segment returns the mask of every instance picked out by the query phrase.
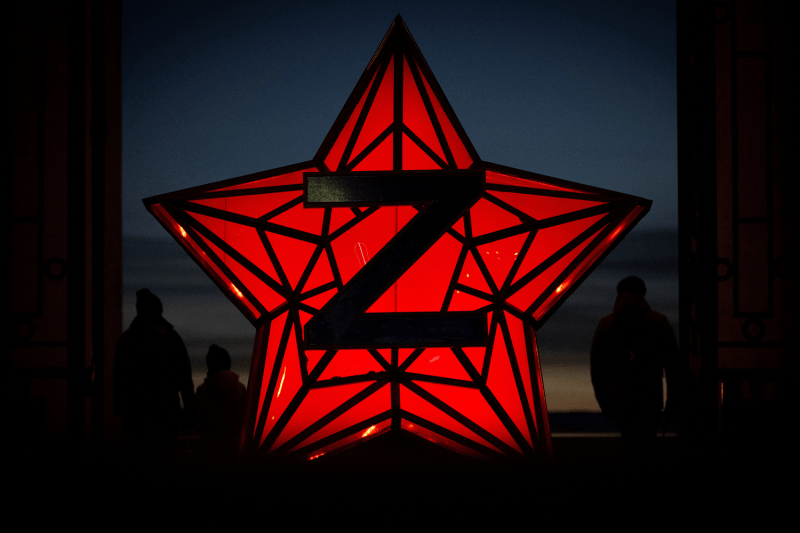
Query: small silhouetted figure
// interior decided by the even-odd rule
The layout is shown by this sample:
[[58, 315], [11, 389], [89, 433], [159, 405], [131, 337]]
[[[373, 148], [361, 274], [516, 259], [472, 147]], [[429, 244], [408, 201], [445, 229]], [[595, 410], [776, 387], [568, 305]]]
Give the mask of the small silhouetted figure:
[[668, 396], [667, 409], [674, 407], [680, 390], [679, 380], [678, 347], [673, 330], [665, 316], [652, 310], [644, 298], [647, 289], [642, 279], [632, 276], [624, 279], [618, 284], [613, 313], [603, 318], [598, 325], [591, 345], [591, 376], [596, 398], [604, 415], [617, 421], [627, 455], [640, 458], [650, 454], [655, 444], [663, 402], [662, 375], [666, 371]]
[[162, 317], [163, 308], [160, 299], [147, 289], [137, 291], [137, 315], [118, 341], [114, 365], [114, 413], [122, 418], [127, 444], [133, 453], [148, 454], [169, 452], [176, 439], [181, 410], [179, 394], [182, 399], [186, 413], [193, 413], [195, 400], [190, 361], [183, 341], [171, 324]]
[[206, 358], [208, 373], [204, 383], [197, 388], [197, 410], [202, 422], [202, 444], [207, 457], [213, 460], [224, 460], [232, 458], [235, 454], [239, 443], [246, 402], [246, 388], [239, 380], [239, 375], [231, 371], [231, 358], [226, 350], [213, 344], [209, 348]]

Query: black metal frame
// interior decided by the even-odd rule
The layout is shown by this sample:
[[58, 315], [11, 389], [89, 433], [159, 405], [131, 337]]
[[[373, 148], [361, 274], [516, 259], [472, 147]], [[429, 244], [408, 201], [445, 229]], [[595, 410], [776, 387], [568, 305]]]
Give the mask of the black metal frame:
[[[322, 172], [334, 171], [349, 172], [384, 140], [389, 133], [397, 133], [394, 138], [394, 159], [393, 170], [402, 170], [402, 133], [406, 134], [421, 149], [444, 169], [454, 169], [458, 168], [442, 127], [422, 81], [423, 76], [467, 151], [476, 168], [481, 160], [432, 72], [399, 14], [393, 22], [316, 154], [314, 158]], [[408, 65], [446, 158], [445, 162], [402, 122], [403, 82], [403, 56], [408, 61]], [[391, 126], [380, 135], [359, 154], [351, 159], [354, 147], [389, 64], [394, 58], [394, 120]], [[347, 145], [336, 168], [327, 168], [324, 161], [369, 86], [370, 91], [348, 140]]]
[[[398, 15], [312, 161], [145, 199], [144, 204], [257, 328], [249, 385], [250, 395], [241, 447], [249, 452], [312, 457], [321, 449], [345, 441], [356, 433], [391, 420], [391, 429], [400, 429], [406, 419], [482, 455], [520, 455], [517, 450], [417, 383], [435, 383], [477, 389], [525, 456], [550, 452], [549, 429], [534, 334], [633, 226], [649, 211], [651, 201], [481, 161], [405, 26]], [[419, 347], [400, 364], [397, 348], [405, 343], [359, 344], [351, 340], [330, 348], [309, 373], [300, 310], [313, 316], [306, 327], [319, 318], [321, 310], [304, 303], [310, 298], [335, 289], [337, 294], [323, 309], [339, 302], [344, 286], [331, 243], [385, 205], [414, 204], [419, 213], [411, 220], [422, 220], [433, 211], [419, 204], [440, 198], [386, 198], [376, 202], [373, 192], [357, 186], [352, 196], [334, 201], [308, 197], [308, 187], [300, 184], [220, 190], [302, 171], [306, 182], [324, 178], [410, 180], [426, 177], [432, 180], [468, 179], [473, 174], [488, 177], [478, 196], [517, 218], [520, 223], [485, 235], [474, 236], [470, 211], [450, 212], [447, 227], [434, 240], [446, 233], [462, 246], [439, 314], [446, 316], [454, 294], [459, 290], [487, 301], [473, 315], [492, 313], [482, 368], [477, 369], [456, 342], [447, 345], [470, 377], [469, 381], [417, 373], [408, 370], [425, 349], [438, 343], [413, 344]], [[441, 171], [402, 172], [402, 131], [428, 155], [436, 154], [402, 124], [402, 57], [406, 57], [447, 161], [438, 159]], [[363, 390], [270, 452], [274, 444], [311, 389], [360, 382], [371, 383]], [[251, 227], [257, 232], [277, 274], [278, 280], [261, 271], [243, 255], [191, 216], [192, 212]], [[522, 278], [512, 283], [540, 229], [603, 214], [602, 218]], [[487, 384], [497, 334], [503, 338], [531, 442], [521, 432]], [[390, 60], [395, 59], [394, 123], [351, 160], [351, 155]], [[547, 197], [602, 202], [597, 206], [539, 221], [497, 196], [506, 192]], [[296, 342], [301, 376], [300, 389], [261, 442], [288, 343]], [[389, 384], [391, 409], [292, 451], [326, 424]], [[198, 200], [247, 195], [264, 195], [297, 191], [297, 196], [255, 218], [201, 205]], [[290, 285], [270, 241], [268, 231], [316, 245], [296, 287]], [[504, 282], [498, 287], [477, 247], [527, 232], [527, 236]], [[341, 348], [365, 347], [384, 371], [340, 378], [321, 379], [322, 374]], [[490, 443], [493, 449], [403, 409], [400, 402], [401, 385]], [[508, 298], [595, 234], [591, 241], [525, 310], [508, 303]], [[284, 298], [284, 302], [268, 310], [213, 251], [204, 238]], [[308, 207], [316, 201], [325, 212], [319, 235], [270, 222], [273, 218], [304, 201]], [[419, 76], [424, 76], [472, 160], [468, 174], [456, 167], [456, 159]], [[391, 133], [396, 133], [391, 172], [352, 173], [352, 169]], [[369, 87], [368, 94], [333, 175], [323, 162]], [[468, 254], [472, 255], [491, 292], [486, 293], [458, 282]], [[509, 328], [509, 318], [522, 320], [529, 376], [523, 377]], [[305, 291], [305, 285], [323, 252], [328, 259], [334, 281]], [[283, 324], [272, 369], [265, 368], [270, 329]], [[335, 231], [331, 231], [332, 206], [350, 208], [355, 216]], [[606, 248], [562, 291], [559, 287], [602, 245]], [[491, 177], [492, 172], [520, 179], [520, 185], [506, 185]], [[392, 345], [389, 363], [375, 348]], [[531, 383], [533, 406], [528, 401], [524, 379]], [[399, 274], [378, 284], [384, 289], [399, 279]], [[451, 226], [463, 216], [464, 234]], [[551, 302], [538, 319], [533, 316], [546, 303]], [[228, 284], [235, 284], [242, 296], [234, 295]], [[259, 399], [265, 386], [264, 399], [259, 412]], [[172, 223], [184, 228], [185, 238]], [[220, 272], [208, 269], [207, 260]], [[358, 284], [358, 274], [348, 284]], [[610, 243], [603, 242], [616, 230]]]

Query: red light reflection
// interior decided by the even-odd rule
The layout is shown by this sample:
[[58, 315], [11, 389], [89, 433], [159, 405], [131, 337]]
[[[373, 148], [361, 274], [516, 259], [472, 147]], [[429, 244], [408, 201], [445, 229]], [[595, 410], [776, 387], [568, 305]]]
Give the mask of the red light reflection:
[[[397, 20], [371, 63], [313, 161], [145, 200], [149, 210], [257, 328], [248, 392], [248, 404], [242, 446], [253, 453], [292, 454], [313, 459], [389, 430], [404, 429], [463, 453], [488, 456], [545, 453], [550, 448], [547, 409], [536, 347], [536, 332], [563, 300], [569, 289], [577, 286], [620, 237], [650, 209], [648, 201], [481, 161], [403, 23]], [[448, 171], [468, 168], [486, 173], [486, 188], [480, 199], [376, 300], [366, 312], [485, 311], [489, 346], [305, 350], [303, 326], [361, 270], [424, 206], [305, 208], [303, 202], [303, 172]]]

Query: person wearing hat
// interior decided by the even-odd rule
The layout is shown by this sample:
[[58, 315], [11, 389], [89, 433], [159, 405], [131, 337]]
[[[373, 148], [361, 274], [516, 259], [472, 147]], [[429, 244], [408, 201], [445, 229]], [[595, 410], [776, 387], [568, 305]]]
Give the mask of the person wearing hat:
[[158, 297], [145, 288], [137, 291], [136, 309], [137, 315], [117, 343], [113, 372], [114, 388], [114, 413], [122, 419], [127, 443], [136, 453], [167, 452], [176, 439], [182, 400], [186, 413], [194, 413], [195, 400], [190, 361], [184, 343], [172, 325], [162, 317], [163, 307]]
[[617, 287], [617, 296], [612, 313], [601, 320], [593, 338], [590, 355], [591, 377], [597, 401], [604, 415], [616, 421], [627, 455], [633, 458], [645, 458], [651, 456], [654, 450], [663, 401], [662, 378], [666, 372], [668, 398], [667, 409], [673, 412], [680, 402], [682, 374], [677, 342], [672, 328], [666, 316], [651, 309], [645, 298], [646, 286], [641, 278], [630, 276], [620, 281]]
[[208, 372], [203, 384], [197, 387], [197, 412], [202, 424], [201, 438], [203, 449], [210, 460], [223, 460], [231, 459], [237, 451], [242, 427], [246, 402], [246, 388], [239, 380], [239, 376], [231, 370], [231, 358], [227, 351], [213, 343], [209, 348], [206, 358]]

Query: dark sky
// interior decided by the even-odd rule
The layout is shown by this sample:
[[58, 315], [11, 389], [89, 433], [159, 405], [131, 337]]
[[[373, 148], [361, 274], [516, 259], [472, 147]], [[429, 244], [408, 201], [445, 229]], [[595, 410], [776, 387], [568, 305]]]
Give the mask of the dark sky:
[[544, 174], [654, 199], [654, 206], [640, 228], [677, 227], [677, 172], [675, 22], [675, 2], [594, 1], [512, 2], [293, 2], [128, 1], [123, 4], [123, 134], [124, 234], [167, 238], [166, 234], [143, 208], [141, 198], [307, 160], [313, 156], [395, 16], [400, 12], [482, 159]]
[[540, 330], [539, 349], [549, 408], [557, 410], [597, 410], [588, 376], [588, 349], [597, 320], [612, 310], [616, 283], [626, 275], [636, 274], [647, 280], [651, 305], [668, 316], [677, 332], [677, 122], [674, 2], [615, 1], [611, 2], [393, 2], [291, 2], [127, 1], [123, 3], [123, 154], [124, 328], [134, 316], [135, 290], [147, 285], [165, 301], [165, 317], [175, 324], [191, 352], [196, 386], [203, 380], [205, 348], [214, 341], [229, 349], [238, 373], [248, 371], [254, 328], [175, 243], [164, 241], [169, 237], [142, 205], [141, 198], [308, 160], [318, 148], [395, 16], [400, 13], [475, 147], [483, 160], [653, 199], [652, 211]]

